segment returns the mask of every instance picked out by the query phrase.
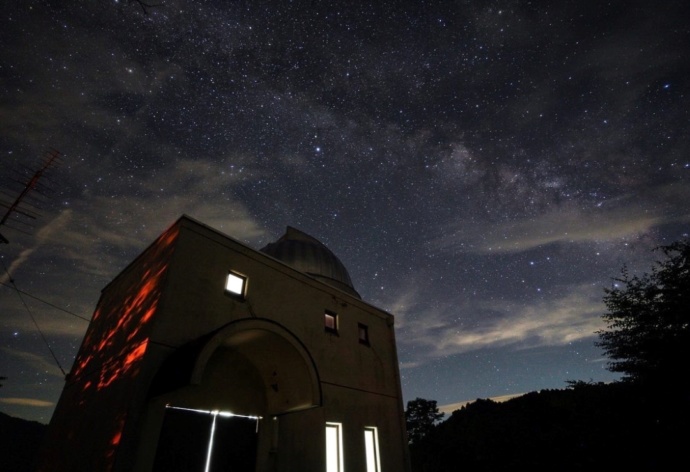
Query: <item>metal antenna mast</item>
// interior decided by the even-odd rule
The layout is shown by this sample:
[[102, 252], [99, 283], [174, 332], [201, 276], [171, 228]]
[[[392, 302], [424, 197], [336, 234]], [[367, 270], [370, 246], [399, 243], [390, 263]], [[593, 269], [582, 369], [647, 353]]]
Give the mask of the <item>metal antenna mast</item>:
[[[26, 208], [21, 207], [22, 200], [33, 190], [39, 192], [39, 180], [49, 168], [57, 166], [61, 161], [61, 155], [59, 151], [51, 149], [44, 158], [41, 168], [35, 172], [31, 178], [26, 182], [18, 182], [24, 184], [24, 188], [14, 202], [8, 205], [0, 200], [0, 205], [8, 209], [0, 221], [0, 226], [3, 226], [14, 213], [20, 214], [31, 219], [36, 219], [36, 213]], [[0, 233], [0, 244], [8, 244], [9, 240]]]
[[[8, 209], [0, 220], [0, 226], [3, 226], [13, 214], [19, 214], [35, 220], [37, 216], [35, 212], [27, 208], [26, 205], [34, 206], [26, 202], [24, 207], [21, 206], [22, 202], [32, 190], [40, 194], [39, 181], [47, 170], [58, 165], [61, 159], [59, 150], [51, 149], [44, 158], [41, 166], [28, 180], [14, 180], [19, 184], [23, 185], [23, 189], [11, 204], [0, 201], [0, 205]], [[51, 354], [61, 372], [66, 376], [66, 374], [55, 353], [50, 345], [23, 297], [15, 282], [4, 263], [0, 260], [2, 266], [8, 277], [10, 284], [15, 290], [32, 321]], [[0, 233], [0, 244], [8, 244], [9, 240]], [[47, 188], [43, 184], [41, 187]]]

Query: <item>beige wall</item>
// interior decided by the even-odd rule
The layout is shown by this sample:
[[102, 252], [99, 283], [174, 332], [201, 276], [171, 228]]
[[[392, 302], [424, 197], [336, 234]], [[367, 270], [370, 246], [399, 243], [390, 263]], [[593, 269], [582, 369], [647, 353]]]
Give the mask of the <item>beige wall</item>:
[[[184, 216], [172, 229], [177, 237], [159, 240], [106, 287], [98, 310], [117, 311], [119, 305], [137, 303], [130, 294], [140, 281], [156, 276], [154, 313], [145, 310], [147, 349], [131, 381], [114, 383], [108, 392], [92, 396], [84, 410], [92, 423], [97, 411], [107, 411], [93, 431], [102, 430], [105, 438], [118, 413], [127, 412], [113, 470], [150, 470], [166, 404], [205, 409], [218, 409], [261, 416], [259, 442], [259, 471], [325, 470], [325, 422], [342, 422], [346, 470], [364, 470], [364, 426], [378, 427], [383, 471], [409, 471], [400, 385], [392, 316], [358, 299], [316, 280]], [[247, 296], [242, 299], [225, 294], [224, 285], [229, 269], [248, 276]], [[55, 416], [56, 429], [64, 429], [66, 420], [75, 411], [74, 395], [66, 388]], [[338, 335], [326, 332], [323, 322], [325, 309], [338, 314]], [[358, 322], [368, 326], [370, 346], [358, 342]], [[107, 325], [93, 322], [90, 342], [102, 337]], [[88, 355], [87, 341], [79, 355]], [[90, 454], [80, 447], [79, 454]], [[94, 449], [92, 457], [102, 453]]]

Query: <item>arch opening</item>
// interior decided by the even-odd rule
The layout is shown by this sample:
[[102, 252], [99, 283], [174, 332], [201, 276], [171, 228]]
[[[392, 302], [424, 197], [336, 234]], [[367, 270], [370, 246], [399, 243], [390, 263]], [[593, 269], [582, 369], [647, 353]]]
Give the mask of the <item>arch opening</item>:
[[321, 405], [321, 394], [317, 371], [307, 350], [294, 335], [278, 324], [265, 320], [253, 319], [232, 323], [219, 331], [205, 344], [197, 357], [191, 376], [191, 384], [206, 392], [213, 392], [211, 409], [225, 410], [240, 414], [253, 414], [259, 416], [275, 416]]
[[[148, 458], [141, 456], [138, 463], [155, 462], [153, 470], [159, 470], [158, 466], [169, 467], [178, 459], [162, 451], [188, 450], [187, 457], [205, 454], [203, 445], [190, 445], [185, 442], [192, 428], [198, 432], [196, 436], [205, 438], [200, 443], [206, 444], [213, 435], [205, 439], [210, 423], [204, 416], [218, 420], [218, 426], [228, 424], [224, 416], [233, 416], [232, 429], [244, 418], [256, 418], [256, 428], [253, 435], [246, 431], [240, 436], [233, 436], [234, 443], [245, 444], [240, 450], [247, 461], [255, 461], [257, 448], [267, 453], [272, 441], [272, 422], [267, 419], [321, 405], [321, 390], [317, 371], [309, 352], [293, 334], [277, 323], [267, 320], [253, 319], [234, 322], [216, 332], [199, 347], [175, 360], [178, 366], [191, 360], [191, 375], [177, 388], [167, 389], [152, 398], [149, 420], [144, 437], [155, 438], [157, 454]], [[158, 382], [167, 374], [160, 370]], [[168, 365], [164, 371], [168, 373], [173, 366]], [[205, 416], [199, 410], [207, 411]]]

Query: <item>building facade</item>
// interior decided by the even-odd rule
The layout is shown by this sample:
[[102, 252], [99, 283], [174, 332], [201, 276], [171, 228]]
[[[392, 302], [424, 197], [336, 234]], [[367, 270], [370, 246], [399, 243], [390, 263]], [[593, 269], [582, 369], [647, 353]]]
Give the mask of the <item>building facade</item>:
[[409, 460], [393, 316], [361, 300], [340, 260], [323, 243], [289, 226], [284, 236], [258, 251], [187, 216], [182, 216], [104, 289], [50, 424], [39, 470], [44, 471], [86, 470], [113, 471], [324, 471], [409, 472]]

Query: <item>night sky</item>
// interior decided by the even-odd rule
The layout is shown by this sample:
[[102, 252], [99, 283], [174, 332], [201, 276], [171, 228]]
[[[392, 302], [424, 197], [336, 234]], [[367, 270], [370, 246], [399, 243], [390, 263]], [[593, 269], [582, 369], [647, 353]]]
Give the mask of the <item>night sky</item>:
[[436, 400], [439, 405], [567, 387], [567, 380], [608, 381], [616, 379], [595, 343], [605, 309], [601, 298], [625, 264], [632, 274], [647, 272], [662, 255], [653, 248], [687, 237], [690, 230], [690, 3], [684, 1], [332, 1], [219, 1], [150, 0], [163, 5], [146, 9], [129, 1], [17, 1], [3, 8], [0, 31], [0, 198], [7, 204], [23, 189], [14, 181], [37, 170], [51, 147], [62, 153], [62, 164], [44, 174], [45, 197], [26, 199], [41, 213], [34, 221], [16, 214], [0, 230], [10, 243], [0, 246], [0, 377], [0, 412], [47, 423], [64, 384], [63, 370], [70, 369], [103, 287], [183, 213], [258, 249], [280, 237], [289, 224], [322, 241], [343, 261], [362, 299], [394, 314], [405, 403], [417, 397]]

